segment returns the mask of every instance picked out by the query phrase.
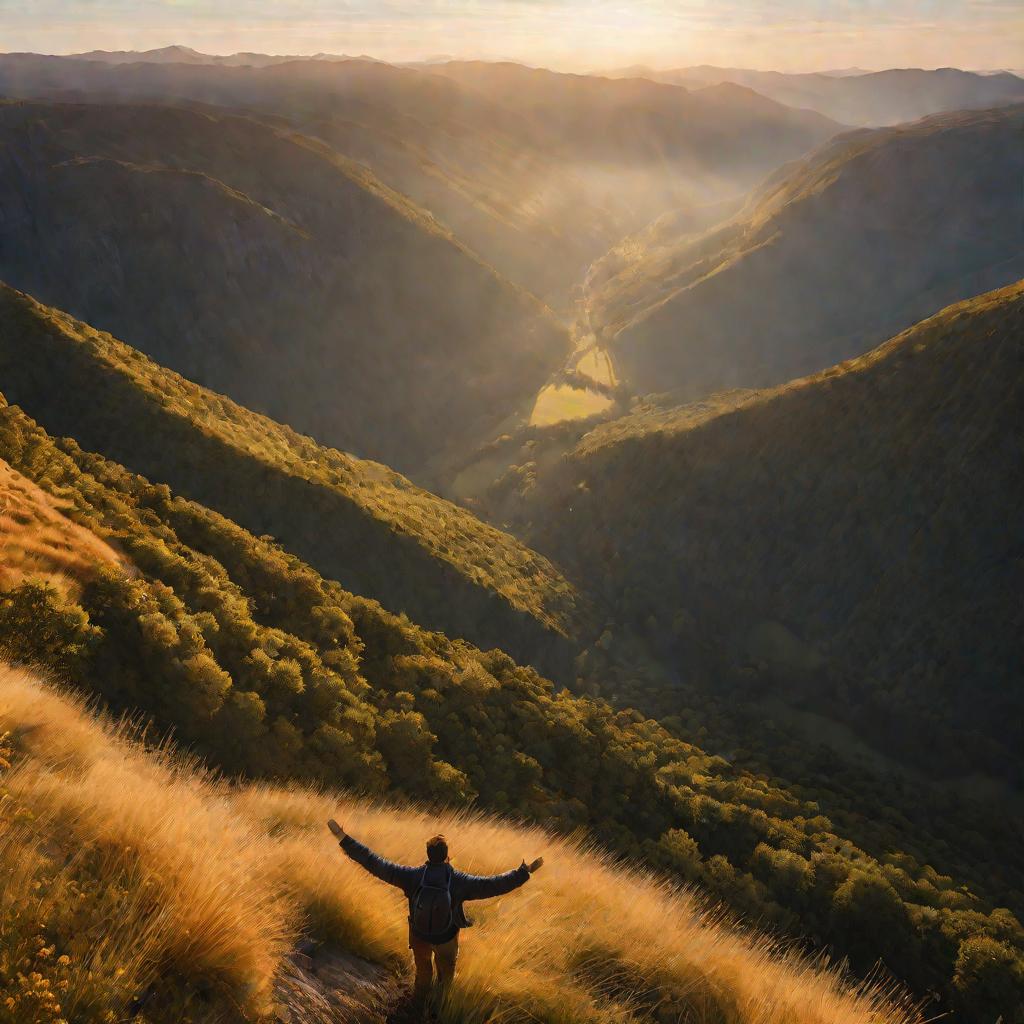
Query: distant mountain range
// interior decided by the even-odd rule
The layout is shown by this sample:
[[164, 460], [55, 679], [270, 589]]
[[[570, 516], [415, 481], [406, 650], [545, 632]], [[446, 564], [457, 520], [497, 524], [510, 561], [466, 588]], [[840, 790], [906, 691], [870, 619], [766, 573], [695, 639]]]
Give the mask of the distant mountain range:
[[141, 63], [263, 67], [296, 61], [321, 61], [376, 60], [366, 55], [353, 56], [342, 54], [317, 53], [312, 55], [272, 55], [250, 52], [240, 52], [230, 55], [209, 55], [183, 45], [171, 45], [165, 47], [141, 51], [112, 51], [98, 50], [66, 55], [71, 59], [78, 59], [110, 64], [122, 64]]
[[[1024, 99], [1024, 69], [986, 69], [982, 70], [899, 68], [871, 71], [855, 67], [799, 73], [701, 65], [662, 70], [639, 64], [567, 78], [643, 79], [698, 90], [727, 83], [744, 86], [790, 107], [812, 109], [838, 122], [851, 125], [889, 125], [948, 110], [981, 108]], [[321, 53], [309, 55], [276, 55], [248, 52], [225, 55], [206, 54], [186, 46], [172, 45], [144, 51], [93, 51], [67, 55], [67, 59], [114, 65], [143, 63], [150, 64], [264, 68], [286, 63], [368, 61], [383, 63], [371, 56]], [[511, 61], [467, 62], [443, 54], [394, 66], [444, 72], [447, 64], [457, 68], [525, 68]]]
[[638, 77], [697, 90], [726, 83], [744, 86], [793, 107], [811, 109], [845, 124], [860, 125], [890, 125], [945, 111], [982, 108], [1024, 100], [1024, 78], [1009, 72], [978, 73], [951, 68], [933, 70], [895, 69], [873, 72], [849, 71], [796, 74], [702, 65], [663, 71], [637, 66], [605, 72], [610, 78]]

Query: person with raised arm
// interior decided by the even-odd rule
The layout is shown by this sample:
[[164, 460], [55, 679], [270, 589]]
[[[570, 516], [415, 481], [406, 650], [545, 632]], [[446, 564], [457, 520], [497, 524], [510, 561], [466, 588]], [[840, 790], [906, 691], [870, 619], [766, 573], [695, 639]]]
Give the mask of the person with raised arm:
[[513, 870], [493, 876], [472, 875], [455, 869], [450, 862], [447, 841], [443, 835], [435, 835], [426, 842], [426, 862], [416, 866], [400, 865], [385, 859], [346, 833], [332, 818], [327, 824], [345, 854], [378, 879], [401, 890], [409, 903], [409, 944], [415, 962], [414, 1005], [424, 1006], [433, 984], [435, 968], [439, 993], [442, 997], [454, 977], [458, 953], [459, 931], [472, 925], [464, 910], [465, 902], [504, 895], [522, 886], [543, 864], [542, 856]]

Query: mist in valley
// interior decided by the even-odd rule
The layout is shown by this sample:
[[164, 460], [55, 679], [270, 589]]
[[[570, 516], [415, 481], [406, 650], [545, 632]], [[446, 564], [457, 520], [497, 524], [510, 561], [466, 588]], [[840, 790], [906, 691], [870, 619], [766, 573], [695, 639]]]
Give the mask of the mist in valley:
[[457, 867], [499, 872], [544, 853], [543, 874], [480, 910], [451, 989], [434, 991], [431, 1019], [450, 1024], [525, 1020], [598, 1024], [1024, 1024], [1022, 573], [1024, 350], [1024, 24], [1013, 4], [697, 4], [532, 2], [166, 4], [44, 0], [3, 13], [0, 60], [0, 783], [0, 1022], [95, 1024], [117, 1020], [379, 1024], [418, 1020], [403, 905], [340, 852], [325, 823], [335, 817], [386, 857], [417, 862], [425, 837], [444, 829]]

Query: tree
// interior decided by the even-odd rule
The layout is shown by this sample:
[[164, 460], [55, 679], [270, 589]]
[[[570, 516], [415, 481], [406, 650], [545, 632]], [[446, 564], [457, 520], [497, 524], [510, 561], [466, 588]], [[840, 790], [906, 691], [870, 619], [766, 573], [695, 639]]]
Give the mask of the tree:
[[103, 633], [90, 623], [88, 615], [81, 607], [64, 601], [58, 591], [49, 584], [29, 580], [0, 598], [0, 657], [14, 665], [39, 665], [63, 678], [73, 678], [91, 647]]
[[1021, 1024], [1024, 1020], [1024, 966], [1019, 955], [1007, 945], [985, 936], [975, 936], [960, 942], [953, 978], [954, 1000], [958, 1010], [968, 1021], [987, 1022], [1002, 1019], [1003, 1024]]

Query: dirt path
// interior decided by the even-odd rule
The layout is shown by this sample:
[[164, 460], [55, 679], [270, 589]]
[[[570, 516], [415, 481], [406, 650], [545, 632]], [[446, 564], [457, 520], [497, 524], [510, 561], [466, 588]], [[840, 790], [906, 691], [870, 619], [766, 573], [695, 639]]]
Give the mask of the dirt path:
[[394, 971], [329, 946], [317, 946], [292, 954], [287, 971], [278, 983], [278, 995], [281, 1008], [276, 1019], [283, 1024], [406, 1024], [410, 1019], [408, 1009], [408, 984]]

